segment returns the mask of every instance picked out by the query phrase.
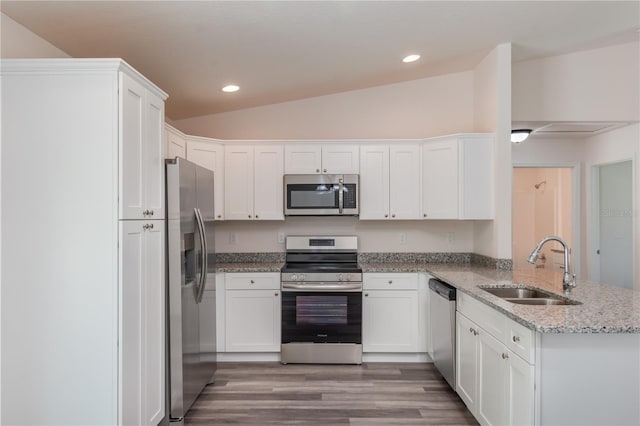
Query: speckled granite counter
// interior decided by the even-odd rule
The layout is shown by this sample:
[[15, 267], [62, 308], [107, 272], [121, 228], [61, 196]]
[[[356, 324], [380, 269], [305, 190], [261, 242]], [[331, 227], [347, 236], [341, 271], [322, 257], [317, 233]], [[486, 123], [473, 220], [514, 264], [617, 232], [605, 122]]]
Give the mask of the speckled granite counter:
[[284, 263], [282, 262], [227, 262], [223, 263], [217, 263], [215, 267], [216, 272], [242, 273], [257, 272], [280, 272], [281, 269]]
[[562, 295], [562, 274], [542, 270], [520, 271], [507, 271], [469, 265], [461, 265], [406, 263], [362, 263], [363, 272], [427, 272], [455, 286], [459, 291], [468, 294], [531, 329], [544, 333], [640, 333], [640, 292], [620, 288], [578, 279], [577, 286], [568, 297], [573, 300], [581, 302], [581, 305], [561, 305], [537, 306], [512, 304], [483, 290], [477, 286], [533, 286]]

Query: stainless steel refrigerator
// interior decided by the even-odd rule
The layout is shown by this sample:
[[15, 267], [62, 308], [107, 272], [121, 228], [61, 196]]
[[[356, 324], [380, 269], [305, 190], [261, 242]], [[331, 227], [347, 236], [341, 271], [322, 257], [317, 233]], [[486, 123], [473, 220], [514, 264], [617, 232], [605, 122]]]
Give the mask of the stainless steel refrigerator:
[[[212, 171], [180, 158], [166, 161], [167, 238], [167, 287], [168, 329], [167, 414], [164, 421], [181, 422], [205, 386], [211, 382], [216, 367], [215, 353], [210, 346], [204, 351], [200, 343], [201, 318], [215, 318], [215, 312], [204, 312], [204, 310], [215, 310], [215, 302], [208, 298], [206, 303], [202, 303], [205, 287], [209, 290], [215, 290], [213, 225], [214, 221], [214, 175]], [[208, 329], [215, 330], [215, 324], [207, 324]]]

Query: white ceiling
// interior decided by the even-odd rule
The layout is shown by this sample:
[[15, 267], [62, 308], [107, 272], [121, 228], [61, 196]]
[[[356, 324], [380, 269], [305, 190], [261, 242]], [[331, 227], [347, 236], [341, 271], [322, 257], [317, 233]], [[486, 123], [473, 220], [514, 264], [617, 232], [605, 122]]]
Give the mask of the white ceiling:
[[[495, 46], [504, 42], [513, 42], [513, 60], [517, 61], [637, 39], [640, 26], [640, 1], [259, 1], [1, 1], [0, 11], [74, 57], [121, 57], [171, 95], [167, 103], [167, 115], [173, 120], [370, 87], [471, 69]], [[407, 53], [420, 53], [422, 60], [406, 65], [400, 61]], [[227, 83], [239, 84], [241, 91], [231, 94], [221, 93], [220, 88]]]

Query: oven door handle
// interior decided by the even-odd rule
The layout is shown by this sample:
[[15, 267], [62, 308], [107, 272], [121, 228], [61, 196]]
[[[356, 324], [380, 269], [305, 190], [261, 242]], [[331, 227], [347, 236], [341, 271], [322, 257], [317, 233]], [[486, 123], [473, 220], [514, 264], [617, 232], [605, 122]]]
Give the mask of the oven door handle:
[[315, 291], [362, 291], [362, 283], [358, 282], [344, 283], [338, 284], [316, 283], [306, 283], [286, 282], [282, 282], [282, 290], [284, 291], [288, 290]]

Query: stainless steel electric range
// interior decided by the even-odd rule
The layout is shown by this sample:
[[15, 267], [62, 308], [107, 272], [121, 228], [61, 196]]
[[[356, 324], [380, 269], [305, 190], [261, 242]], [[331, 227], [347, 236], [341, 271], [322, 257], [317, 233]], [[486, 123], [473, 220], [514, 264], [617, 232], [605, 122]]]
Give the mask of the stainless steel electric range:
[[286, 241], [286, 262], [281, 272], [282, 306], [282, 330], [281, 363], [362, 364], [362, 271], [357, 262], [357, 236], [289, 236]]

